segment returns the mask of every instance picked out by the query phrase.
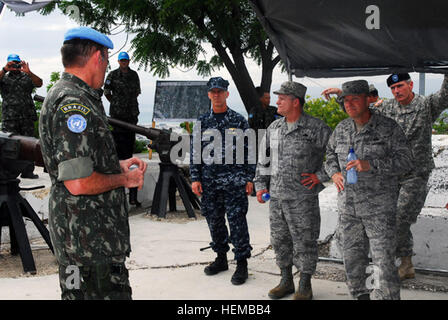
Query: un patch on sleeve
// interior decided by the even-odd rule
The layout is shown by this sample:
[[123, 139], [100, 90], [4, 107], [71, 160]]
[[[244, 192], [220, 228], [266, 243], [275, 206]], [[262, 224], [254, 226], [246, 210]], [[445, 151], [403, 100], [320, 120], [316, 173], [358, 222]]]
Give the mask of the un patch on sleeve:
[[71, 116], [70, 116], [68, 120], [67, 121], [67, 126], [70, 131], [76, 133], [80, 133], [84, 131], [86, 129], [87, 123], [86, 119], [81, 115], [79, 114], [75, 114]]

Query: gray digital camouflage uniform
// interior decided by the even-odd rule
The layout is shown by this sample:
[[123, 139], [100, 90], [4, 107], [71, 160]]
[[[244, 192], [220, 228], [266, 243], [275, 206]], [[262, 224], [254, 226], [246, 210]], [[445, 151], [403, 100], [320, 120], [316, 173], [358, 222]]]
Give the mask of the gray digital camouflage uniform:
[[[269, 127], [260, 146], [260, 151], [255, 180], [256, 190], [269, 189], [271, 197], [270, 204], [270, 219], [271, 243], [275, 252], [277, 265], [282, 269], [294, 265], [302, 272], [311, 274], [315, 272], [318, 256], [317, 240], [320, 232], [320, 215], [318, 193], [324, 188], [322, 184], [317, 185], [311, 190], [301, 184], [302, 173], [315, 173], [321, 182], [330, 180], [322, 167], [327, 142], [331, 134], [331, 129], [321, 120], [302, 113], [299, 119], [289, 131], [285, 118], [274, 121]], [[269, 147], [270, 159], [266, 158], [265, 147]]]
[[34, 136], [34, 123], [37, 119], [37, 116], [34, 103], [32, 99], [32, 92], [35, 87], [30, 77], [26, 73], [22, 72], [11, 71], [6, 73], [0, 81], [0, 91], [2, 99], [2, 130], [8, 132], [28, 136]]
[[[124, 188], [119, 188], [97, 195], [87, 195], [73, 196], [65, 186], [63, 181], [88, 177], [94, 172], [106, 174], [121, 174], [121, 169], [102, 103], [98, 91], [91, 88], [82, 80], [71, 74], [63, 73], [60, 79], [49, 92], [42, 107], [39, 128], [43, 157], [52, 182], [49, 201], [49, 226], [51, 238], [60, 268], [62, 298], [73, 299], [77, 298], [100, 299], [118, 298], [125, 299], [130, 298], [131, 290], [126, 274], [124, 262], [130, 251], [130, 242], [127, 204], [125, 200]], [[95, 290], [88, 293], [67, 289], [64, 280], [66, 276], [63, 272], [69, 264], [78, 266], [89, 290]], [[114, 289], [112, 296], [104, 295], [110, 289]]]
[[414, 224], [423, 207], [429, 190], [427, 184], [431, 171], [435, 167], [432, 155], [432, 125], [444, 109], [448, 108], [448, 79], [445, 75], [440, 91], [426, 97], [416, 94], [414, 98], [409, 105], [403, 106], [398, 103], [395, 99], [386, 100], [377, 108], [382, 114], [395, 120], [402, 128], [411, 146], [411, 149], [415, 160], [413, 172], [399, 178], [399, 191], [397, 215], [397, 257], [411, 256], [413, 253], [413, 237], [410, 229], [412, 224]]
[[[412, 168], [412, 154], [403, 131], [396, 122], [379, 114], [373, 113], [367, 124], [357, 133], [354, 122], [351, 118], [341, 121], [335, 129], [327, 145], [327, 156], [325, 167], [327, 174], [331, 177], [338, 172], [342, 172], [345, 180], [347, 159], [349, 148], [353, 146], [358, 159], [369, 161], [371, 168], [368, 172], [358, 172], [358, 183], [351, 185], [345, 183], [344, 190], [338, 193], [339, 226], [342, 238], [341, 247], [347, 278], [347, 285], [354, 299], [363, 294], [367, 294], [373, 289], [372, 299], [400, 299], [400, 286], [397, 268], [395, 264], [396, 230], [396, 204], [398, 193], [398, 176], [409, 172]], [[367, 269], [369, 262], [368, 258], [369, 248], [369, 243], [375, 272], [368, 278]], [[366, 281], [370, 281], [368, 287]]]

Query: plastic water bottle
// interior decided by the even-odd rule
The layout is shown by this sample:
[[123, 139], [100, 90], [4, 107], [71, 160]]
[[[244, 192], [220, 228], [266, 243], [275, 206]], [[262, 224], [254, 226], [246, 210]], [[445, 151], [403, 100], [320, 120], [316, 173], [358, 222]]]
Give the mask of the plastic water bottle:
[[[357, 182], [357, 172], [355, 168], [355, 166], [347, 171], [347, 183], [350, 184], [356, 184]], [[353, 148], [350, 148], [349, 153], [347, 159], [348, 162], [353, 160], [357, 160], [357, 157], [355, 153]]]
[[268, 193], [263, 193], [261, 197], [264, 202], [269, 201], [270, 197], [270, 194]]

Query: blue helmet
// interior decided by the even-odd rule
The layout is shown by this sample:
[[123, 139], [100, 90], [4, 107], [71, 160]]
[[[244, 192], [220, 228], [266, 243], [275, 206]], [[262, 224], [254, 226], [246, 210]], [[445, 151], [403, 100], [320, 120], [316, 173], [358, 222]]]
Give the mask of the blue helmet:
[[9, 56], [8, 54], [7, 62], [13, 61], [20, 62], [21, 62], [21, 61], [20, 57], [16, 54], [10, 54]]
[[129, 60], [129, 56], [128, 53], [124, 52], [120, 52], [118, 56], [118, 61], [123, 60]]

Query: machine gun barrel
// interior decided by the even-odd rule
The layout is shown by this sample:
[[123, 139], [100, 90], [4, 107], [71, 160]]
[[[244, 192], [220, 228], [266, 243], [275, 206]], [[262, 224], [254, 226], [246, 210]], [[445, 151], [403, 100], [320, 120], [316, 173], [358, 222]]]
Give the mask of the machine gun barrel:
[[119, 120], [109, 117], [108, 116], [108, 121], [110, 125], [119, 127], [139, 134], [147, 137], [148, 139], [153, 140], [157, 140], [161, 134], [162, 130], [161, 129], [151, 128], [147, 128], [140, 126], [132, 124]]

